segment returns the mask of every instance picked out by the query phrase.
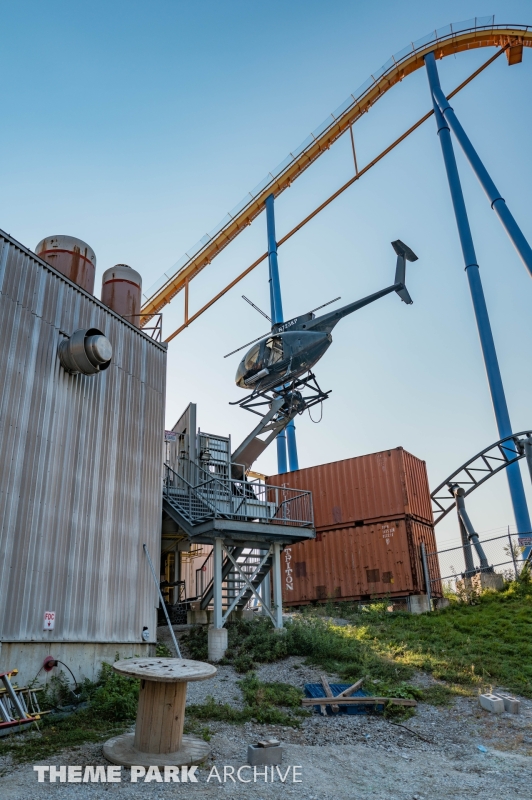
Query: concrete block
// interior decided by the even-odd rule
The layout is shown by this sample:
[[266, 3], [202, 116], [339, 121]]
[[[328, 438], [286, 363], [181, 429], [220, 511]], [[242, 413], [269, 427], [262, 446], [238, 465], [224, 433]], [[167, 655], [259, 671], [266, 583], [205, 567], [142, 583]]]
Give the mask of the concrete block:
[[408, 597], [408, 609], [409, 613], [415, 614], [419, 614], [428, 612], [431, 610], [429, 602], [428, 596], [424, 594], [418, 595], [412, 595]]
[[248, 745], [248, 752], [247, 761], [250, 766], [261, 766], [270, 765], [274, 766], [282, 764], [282, 746], [280, 745], [267, 747], [262, 747], [254, 745]]
[[497, 573], [477, 573], [471, 577], [471, 587], [473, 591], [480, 592], [488, 590], [495, 590], [497, 591], [502, 589], [504, 585], [504, 579], [502, 575]]
[[516, 714], [520, 714], [520, 701], [512, 696], [503, 694], [496, 695], [503, 700], [504, 704], [504, 709], [507, 713]]
[[204, 625], [208, 624], [208, 617], [207, 610], [195, 609], [191, 608], [191, 609], [187, 611], [187, 624], [193, 625], [198, 624]]
[[482, 708], [492, 713], [498, 714], [503, 713], [505, 709], [504, 702], [501, 698], [496, 695], [492, 694], [481, 694], [479, 697], [479, 701]]
[[217, 629], [213, 628], [208, 628], [208, 660], [214, 662], [220, 661], [224, 657], [228, 644], [228, 632], [226, 628]]
[[449, 599], [445, 598], [440, 598], [438, 599], [437, 599], [435, 604], [437, 609], [441, 610], [448, 607], [450, 603]]

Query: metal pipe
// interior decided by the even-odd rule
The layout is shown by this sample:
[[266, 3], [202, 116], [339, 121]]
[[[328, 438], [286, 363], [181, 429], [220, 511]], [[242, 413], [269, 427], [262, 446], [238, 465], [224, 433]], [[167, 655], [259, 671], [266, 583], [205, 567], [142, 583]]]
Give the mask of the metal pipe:
[[[532, 250], [526, 239], [489, 174], [456, 116], [453, 109], [449, 104], [439, 85], [435, 84], [431, 86], [434, 99], [441, 113], [447, 121], [487, 196], [493, 209], [496, 213], [524, 264], [532, 277]], [[424, 58], [427, 65], [429, 56]], [[432, 52], [432, 58], [435, 67], [434, 56]]]
[[[274, 195], [270, 194], [266, 200], [265, 205], [266, 209], [268, 252], [271, 315], [272, 323], [276, 324], [284, 321], [277, 253], [277, 244], [275, 230]], [[291, 471], [298, 469], [297, 448], [295, 434], [295, 426], [292, 420], [287, 427], [287, 432], [281, 432], [277, 437], [277, 448], [278, 474], [285, 474], [288, 470], [288, 464]], [[288, 441], [288, 460], [287, 457], [287, 439]]]
[[276, 324], [284, 321], [281, 295], [277, 253], [277, 245], [275, 233], [274, 195], [272, 194], [267, 197], [265, 205], [266, 209], [268, 249], [269, 274], [271, 314], [272, 323]]
[[271, 592], [270, 571], [265, 576], [262, 582], [261, 587], [262, 608], [261, 611], [262, 616], [268, 616], [267, 608], [271, 607]]
[[297, 448], [295, 423], [292, 418], [286, 429], [289, 468], [290, 472], [295, 471], [299, 469]]
[[222, 538], [216, 537], [214, 541], [213, 552], [213, 627], [220, 630], [223, 626], [222, 589]]
[[284, 474], [288, 472], [287, 454], [286, 435], [286, 429], [285, 429], [279, 433], [276, 438], [277, 452], [278, 474]]
[[[512, 429], [493, 337], [465, 204], [451, 138], [450, 129], [434, 98], [435, 90], [441, 91], [434, 53], [430, 53], [424, 58], [433, 102], [436, 124], [446, 170], [467, 275], [476, 319], [495, 416], [500, 438], [511, 437]], [[530, 519], [519, 465], [515, 463], [508, 466], [506, 471], [517, 528], [521, 532], [530, 530]]]
[[431, 582], [426, 553], [425, 543], [421, 541], [421, 551], [422, 563], [425, 581], [426, 589], [429, 611], [432, 611], [431, 592]]
[[279, 629], [283, 629], [282, 612], [282, 599], [281, 576], [281, 552], [279, 542], [273, 542], [273, 562], [272, 566], [273, 582], [273, 596], [275, 623], [275, 628]]
[[143, 548], [148, 560], [149, 565], [156, 585], [159, 597], [167, 622], [172, 639], [179, 658], [183, 658], [182, 657], [173, 628], [171, 624], [164, 599], [160, 589], [160, 584], [157, 578], [151, 558], [146, 544], [143, 544]]
[[[478, 535], [475, 530], [467, 512], [464, 499], [465, 491], [462, 487], [456, 485], [451, 488], [456, 499], [457, 511], [461, 522], [467, 536], [468, 541], [475, 547], [480, 563], [480, 567], [482, 571], [491, 571], [489, 565], [488, 561], [481, 544]], [[472, 557], [471, 564], [473, 564]], [[473, 571], [475, 571], [474, 564]], [[466, 565], [467, 567], [467, 558]]]
[[465, 565], [465, 572], [466, 576], [474, 574], [476, 570], [472, 554], [471, 544], [468, 539], [466, 530], [457, 507], [457, 513], [461, 538]]

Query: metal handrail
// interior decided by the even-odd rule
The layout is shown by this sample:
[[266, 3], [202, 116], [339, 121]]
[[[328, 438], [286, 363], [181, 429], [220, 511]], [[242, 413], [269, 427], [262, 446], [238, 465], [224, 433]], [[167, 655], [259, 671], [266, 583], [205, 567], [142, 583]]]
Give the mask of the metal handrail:
[[[201, 465], [191, 462], [193, 473], [200, 480], [191, 483], [167, 464], [163, 491], [171, 501], [172, 495], [170, 489], [172, 484], [186, 494], [190, 500], [195, 500], [204, 507], [207, 513], [201, 515], [214, 518], [239, 519], [245, 518], [255, 520], [272, 522], [279, 524], [309, 527], [313, 525], [313, 513], [311, 499], [311, 493], [290, 488], [251, 483], [236, 479], [208, 473]], [[296, 508], [296, 514], [291, 517], [285, 511], [291, 508]], [[193, 524], [192, 512], [189, 508], [190, 520]], [[279, 503], [279, 492], [283, 498]]]

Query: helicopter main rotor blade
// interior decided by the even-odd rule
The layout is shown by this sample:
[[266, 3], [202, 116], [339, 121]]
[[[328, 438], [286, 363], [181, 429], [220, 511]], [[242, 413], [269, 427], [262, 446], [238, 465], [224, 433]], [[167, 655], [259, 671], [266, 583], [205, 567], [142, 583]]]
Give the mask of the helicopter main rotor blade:
[[272, 321], [270, 317], [257, 306], [248, 298], [242, 294], [242, 298], [251, 306], [257, 311], [271, 323]]
[[312, 313], [337, 301], [337, 300], [341, 299], [341, 296], [338, 296], [338, 297], [311, 310], [307, 313]]
[[224, 358], [226, 358], [256, 342], [268, 335], [271, 332], [268, 332], [247, 343], [236, 349], [225, 355]]

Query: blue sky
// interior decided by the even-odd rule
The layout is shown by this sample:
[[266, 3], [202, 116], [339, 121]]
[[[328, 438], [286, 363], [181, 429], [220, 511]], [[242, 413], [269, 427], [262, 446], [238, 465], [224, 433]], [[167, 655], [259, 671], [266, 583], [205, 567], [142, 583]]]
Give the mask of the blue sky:
[[[31, 248], [46, 235], [66, 232], [88, 241], [98, 257], [97, 293], [102, 271], [120, 261], [139, 269], [148, 287], [208, 230], [393, 53], [431, 30], [447, 23], [494, 13], [497, 22], [532, 23], [531, 2], [432, 2], [316, 2], [312, 0], [156, 2], [3, 2], [0, 65], [2, 78], [0, 226]], [[322, 387], [333, 390], [319, 426], [304, 417], [297, 420], [300, 464], [306, 466], [401, 445], [426, 460], [432, 485], [497, 437], [463, 265], [433, 119], [426, 124], [279, 251], [285, 317], [293, 316], [341, 294], [344, 303], [388, 285], [394, 271], [391, 239], [403, 238], [420, 256], [407, 275], [414, 306], [408, 308], [393, 295], [343, 321], [334, 331], [334, 344], [316, 371]], [[190, 400], [199, 403], [199, 425], [205, 430], [231, 435], [236, 445], [254, 424], [251, 416], [227, 403], [241, 396], [233, 381], [239, 356], [224, 360], [222, 355], [265, 331], [262, 318], [240, 299], [243, 293], [266, 310], [269, 303], [266, 262], [169, 346], [167, 422], [170, 426]], [[454, 107], [528, 239], [532, 241], [532, 164], [530, 153], [532, 53], [527, 50], [522, 64], [509, 69], [503, 56], [455, 99]], [[531, 282], [458, 149], [459, 163], [514, 430], [531, 427]], [[420, 71], [389, 92], [354, 129], [360, 167], [430, 108], [426, 76]], [[276, 208], [279, 237], [353, 174], [349, 140], [345, 136], [277, 200]], [[191, 285], [191, 306], [196, 308], [265, 250], [265, 220], [261, 217]], [[479, 530], [495, 529], [514, 522], [503, 475], [471, 497], [470, 512]], [[482, 49], [438, 62], [443, 87], [447, 92], [494, 52]], [[166, 335], [181, 323], [182, 305], [179, 299], [163, 314]], [[457, 536], [454, 518], [440, 526], [440, 542]], [[266, 473], [276, 472], [274, 449], [256, 465]]]

